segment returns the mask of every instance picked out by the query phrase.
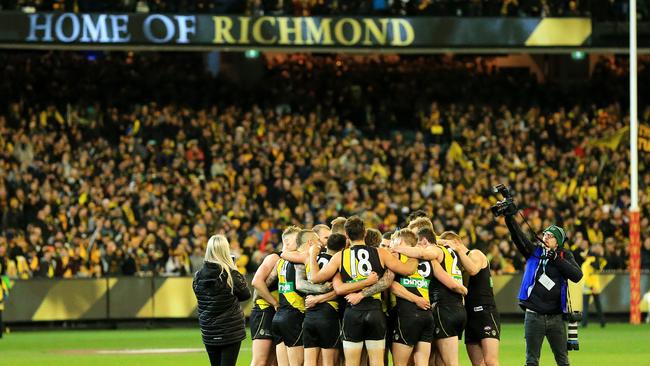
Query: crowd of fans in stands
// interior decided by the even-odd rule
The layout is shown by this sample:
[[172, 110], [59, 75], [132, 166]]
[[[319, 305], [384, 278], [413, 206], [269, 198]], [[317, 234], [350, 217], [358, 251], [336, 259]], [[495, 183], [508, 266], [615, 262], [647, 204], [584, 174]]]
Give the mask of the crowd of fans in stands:
[[[92, 12], [97, 11], [145, 12], [182, 12], [205, 13], [265, 15], [295, 15], [299, 16], [322, 15], [378, 15], [417, 16], [421, 15], [436, 16], [526, 16], [534, 17], [563, 16], [593, 16], [599, 19], [616, 20], [625, 20], [627, 16], [627, 1], [619, 0], [566, 0], [562, 1], [548, 0], [119, 0], [0, 0], [0, 9], [5, 10], [23, 9], [23, 10]], [[643, 15], [647, 14], [646, 1], [639, 1], [639, 12]]]
[[[422, 208], [433, 219], [436, 231], [459, 231], [468, 246], [485, 250], [496, 274], [521, 270], [524, 262], [511, 243], [506, 226], [489, 211], [498, 198], [492, 191], [494, 184], [510, 184], [530, 225], [536, 232], [553, 222], [565, 227], [577, 258], [584, 257], [592, 244], [604, 244], [609, 270], [627, 268], [629, 186], [625, 112], [616, 99], [626, 78], [616, 60], [601, 61], [589, 82], [564, 91], [551, 83], [539, 85], [530, 74], [508, 74], [489, 67], [485, 59], [437, 57], [357, 57], [297, 55], [267, 59], [264, 80], [252, 90], [245, 90], [220, 77], [213, 78], [200, 71], [200, 57], [191, 55], [117, 54], [92, 62], [82, 54], [34, 53], [0, 55], [0, 99], [11, 101], [0, 113], [0, 257], [2, 272], [18, 278], [135, 275], [189, 275], [201, 265], [207, 238], [214, 233], [227, 234], [241, 271], [253, 271], [267, 253], [278, 249], [280, 230], [292, 223], [307, 228], [339, 216], [360, 215], [369, 226], [385, 231], [400, 227], [409, 213]], [[641, 158], [642, 266], [650, 270], [650, 172]], [[591, 104], [601, 98], [610, 98], [609, 103]], [[642, 70], [639, 85], [649, 76]], [[648, 120], [650, 111], [646, 110], [641, 119]]]

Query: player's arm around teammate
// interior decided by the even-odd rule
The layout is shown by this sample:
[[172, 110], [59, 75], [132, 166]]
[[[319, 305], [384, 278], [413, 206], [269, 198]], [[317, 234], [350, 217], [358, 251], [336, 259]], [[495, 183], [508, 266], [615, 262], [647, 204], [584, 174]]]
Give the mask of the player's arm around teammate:
[[[374, 272], [370, 272], [372, 273], [365, 279], [361, 281], [350, 283], [345, 283], [342, 281], [340, 273], [338, 273], [333, 277], [332, 281], [334, 290], [338, 296], [345, 296], [349, 294], [361, 291], [374, 285], [379, 281], [378, 275]], [[386, 277], [386, 273], [382, 277], [382, 278]]]
[[451, 277], [440, 264], [444, 257], [444, 254], [441, 248], [434, 244], [430, 244], [426, 239], [419, 238], [419, 242], [425, 241], [423, 245], [418, 247], [409, 247], [401, 246], [391, 249], [396, 253], [403, 254], [409, 257], [418, 259], [429, 260], [433, 267], [433, 271], [434, 275], [438, 281], [451, 290], [463, 296], [467, 294], [467, 288]]
[[[330, 282], [323, 284], [313, 284], [306, 279], [307, 274], [313, 270], [307, 257], [305, 265], [297, 265], [296, 287], [305, 294], [315, 294], [315, 296], [307, 296], [305, 300], [305, 316], [303, 324], [303, 338], [305, 366], [318, 366], [320, 357], [323, 366], [334, 366], [338, 359], [338, 347], [340, 343], [340, 325], [338, 313], [339, 301], [334, 301], [337, 297], [336, 292], [332, 290], [332, 286]], [[317, 263], [320, 266], [327, 264], [333, 254], [345, 248], [346, 240], [343, 235], [337, 234], [329, 236], [325, 249], [320, 246], [319, 237], [315, 234], [310, 234], [309, 245], [318, 248]]]
[[[275, 267], [278, 277], [279, 307], [272, 320], [272, 330], [276, 348], [278, 366], [301, 366], [304, 361], [304, 353], [302, 339], [302, 325], [304, 317], [304, 296], [295, 289], [295, 265], [284, 259], [280, 259]], [[283, 252], [304, 249], [304, 244], [301, 240], [307, 232], [291, 225], [282, 233]]]
[[[336, 253], [332, 258], [328, 264], [321, 269], [317, 269], [316, 257], [318, 253], [318, 248], [310, 248], [310, 258], [311, 264], [314, 268], [311, 278], [312, 283], [319, 283], [327, 281], [334, 276], [340, 267], [341, 257], [341, 252]], [[392, 271], [400, 274], [407, 275], [414, 273], [417, 269], [418, 261], [410, 258], [405, 264], [394, 257], [386, 250], [382, 248], [377, 249], [380, 258], [381, 264]]]
[[[431, 260], [436, 272], [440, 275], [444, 272], [459, 284], [453, 289], [448, 283], [449, 278], [437, 276], [432, 285], [432, 300], [435, 304], [433, 309], [434, 329], [434, 335], [437, 350], [436, 357], [441, 359], [446, 366], [458, 366], [458, 342], [462, 335], [466, 321], [466, 311], [463, 304], [463, 294], [462, 279], [462, 273], [458, 264], [458, 259], [455, 251], [446, 245], [438, 245], [435, 233], [429, 228], [420, 228], [417, 233], [419, 244], [423, 247], [417, 248], [421, 252], [415, 255]], [[445, 232], [440, 237], [444, 239]]]
[[378, 251], [380, 258], [382, 264], [387, 268], [397, 274], [407, 276], [412, 274], [417, 271], [418, 265], [418, 261], [409, 256], [409, 259], [405, 262], [400, 261], [397, 257], [394, 256], [387, 250], [379, 247]]
[[269, 290], [267, 283], [267, 279], [270, 277], [277, 279], [277, 273], [273, 273], [277, 262], [281, 258], [276, 253], [272, 253], [265, 258], [253, 277], [252, 285], [255, 289], [258, 296], [269, 302], [276, 310], [278, 307], [278, 302], [277, 298], [273, 296]]
[[401, 246], [397, 246], [391, 249], [393, 252], [405, 255], [408, 257], [440, 262], [444, 255], [441, 248], [435, 245], [435, 243], [428, 243], [427, 241], [426, 246], [411, 247]]
[[[365, 298], [370, 297], [378, 293], [381, 293], [389, 289], [394, 280], [395, 276], [394, 272], [387, 269], [384, 274], [376, 283], [368, 285], [361, 289], [361, 291], [349, 291], [345, 297], [348, 302], [352, 305], [356, 305]], [[355, 284], [343, 284], [343, 286], [351, 286]]]
[[423, 310], [430, 310], [431, 306], [430, 301], [423, 297], [420, 297], [410, 292], [403, 286], [397, 282], [392, 282], [390, 289], [391, 293], [398, 297], [414, 303], [419, 308]]
[[317, 262], [317, 256], [320, 251], [320, 248], [316, 246], [312, 246], [309, 250], [309, 256], [308, 258], [311, 269], [309, 279], [311, 282], [316, 284], [325, 282], [334, 277], [334, 276], [339, 270], [341, 259], [341, 252], [334, 254], [329, 262], [320, 269]]
[[[430, 311], [429, 286], [434, 279], [431, 262], [427, 260], [420, 260], [418, 264], [418, 271], [407, 276], [398, 274], [391, 288], [396, 296], [396, 304], [395, 313], [392, 317], [392, 344], [393, 364], [398, 365], [404, 365], [408, 364], [412, 354], [416, 366], [425, 366], [429, 364], [429, 359], [433, 337], [433, 317]], [[397, 232], [395, 239], [397, 246], [403, 246], [414, 247], [417, 243], [417, 237], [412, 231], [405, 229]], [[408, 258], [403, 255], [399, 259], [402, 263]]]
[[324, 294], [334, 290], [333, 289], [331, 282], [327, 282], [319, 284], [314, 284], [307, 280], [306, 269], [305, 265], [301, 264], [296, 264], [296, 289], [301, 292], [307, 295], [315, 295]]
[[468, 295], [468, 290], [465, 286], [454, 280], [452, 276], [448, 274], [440, 264], [439, 262], [435, 261], [430, 261], [432, 265], [435, 278], [442, 284], [451, 290], [463, 296]]

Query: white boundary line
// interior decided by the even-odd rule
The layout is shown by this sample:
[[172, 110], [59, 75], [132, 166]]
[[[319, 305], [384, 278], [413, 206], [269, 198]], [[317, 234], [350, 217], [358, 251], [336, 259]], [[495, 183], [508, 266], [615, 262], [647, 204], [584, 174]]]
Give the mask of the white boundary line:
[[[69, 350], [64, 353], [82, 353], [90, 355], [142, 355], [165, 354], [176, 354], [199, 353], [206, 352], [205, 348], [144, 348], [142, 349], [113, 349], [91, 350], [93, 349], [85, 350]], [[251, 348], [247, 347], [243, 347], [239, 351], [251, 351]]]

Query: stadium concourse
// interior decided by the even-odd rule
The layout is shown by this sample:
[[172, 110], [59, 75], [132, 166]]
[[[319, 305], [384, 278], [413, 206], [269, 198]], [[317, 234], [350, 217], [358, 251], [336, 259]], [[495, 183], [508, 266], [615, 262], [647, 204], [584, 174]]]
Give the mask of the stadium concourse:
[[[51, 277], [98, 277], [106, 275], [189, 275], [201, 265], [207, 236], [217, 231], [227, 234], [241, 270], [253, 272], [266, 255], [278, 247], [280, 230], [290, 224], [310, 227], [338, 216], [361, 215], [368, 226], [384, 231], [403, 225], [408, 213], [423, 208], [433, 218], [436, 231], [454, 230], [460, 233], [468, 247], [485, 250], [495, 273], [509, 273], [522, 269], [522, 259], [510, 243], [505, 225], [493, 217], [488, 208], [496, 199], [490, 188], [498, 182], [510, 185], [535, 231], [555, 221], [575, 235], [570, 239], [579, 263], [592, 244], [604, 244], [608, 270], [626, 269], [629, 193], [625, 124], [628, 117], [621, 114], [625, 76], [620, 59], [601, 59], [589, 81], [563, 89], [552, 83], [540, 84], [530, 74], [508, 74], [490, 67], [490, 58], [458, 57], [422, 57], [268, 56], [262, 82], [249, 90], [223, 77], [214, 78], [202, 70], [200, 57], [184, 54], [101, 54], [92, 60], [83, 53], [5, 53], [0, 56], [0, 99], [9, 101], [8, 108], [0, 111], [0, 257], [2, 272], [14, 278]], [[642, 268], [650, 268], [649, 173], [641, 174]], [[639, 83], [643, 93], [648, 75], [642, 70]]]

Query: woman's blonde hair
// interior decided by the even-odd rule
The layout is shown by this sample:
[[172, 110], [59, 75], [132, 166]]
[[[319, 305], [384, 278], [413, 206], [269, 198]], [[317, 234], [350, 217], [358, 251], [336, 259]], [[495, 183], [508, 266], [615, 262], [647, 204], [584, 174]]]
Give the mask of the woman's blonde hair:
[[208, 241], [204, 261], [206, 262], [218, 264], [221, 268], [220, 276], [226, 271], [227, 283], [233, 293], [233, 280], [231, 271], [237, 269], [230, 255], [230, 249], [228, 239], [223, 235], [219, 234], [217, 235], [213, 235]]

